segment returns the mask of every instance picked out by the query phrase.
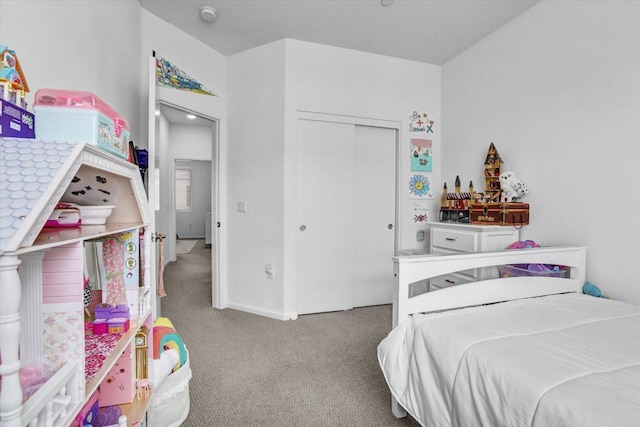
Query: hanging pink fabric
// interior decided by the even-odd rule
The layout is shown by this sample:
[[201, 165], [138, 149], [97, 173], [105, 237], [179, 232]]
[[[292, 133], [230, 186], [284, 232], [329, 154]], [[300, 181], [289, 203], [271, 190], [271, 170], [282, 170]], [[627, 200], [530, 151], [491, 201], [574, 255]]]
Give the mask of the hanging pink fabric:
[[164, 236], [158, 236], [159, 244], [159, 259], [157, 287], [157, 295], [160, 297], [165, 297], [166, 295], [164, 288], [163, 276], [164, 266]]

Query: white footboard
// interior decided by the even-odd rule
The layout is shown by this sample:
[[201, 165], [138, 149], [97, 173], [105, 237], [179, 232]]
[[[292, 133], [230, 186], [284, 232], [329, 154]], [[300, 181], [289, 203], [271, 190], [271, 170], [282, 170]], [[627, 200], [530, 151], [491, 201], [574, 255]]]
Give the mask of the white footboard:
[[[472, 253], [453, 255], [399, 256], [393, 258], [394, 270], [393, 327], [397, 325], [413, 313], [438, 311], [523, 298], [566, 292], [580, 292], [584, 284], [586, 275], [586, 247], [551, 247], [494, 252]], [[409, 288], [412, 283], [429, 279], [451, 273], [472, 269], [511, 264], [532, 264], [530, 263], [563, 265], [570, 268], [570, 278], [549, 278], [528, 276], [492, 279], [467, 283], [411, 297], [409, 295]]]

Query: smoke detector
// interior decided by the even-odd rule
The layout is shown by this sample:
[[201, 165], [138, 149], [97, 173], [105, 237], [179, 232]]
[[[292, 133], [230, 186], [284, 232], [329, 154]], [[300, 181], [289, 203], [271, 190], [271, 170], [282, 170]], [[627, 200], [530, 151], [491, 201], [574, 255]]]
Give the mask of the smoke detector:
[[214, 8], [207, 6], [205, 6], [201, 8], [200, 12], [200, 16], [203, 21], [208, 22], [213, 22], [216, 20], [217, 16], [217, 12]]

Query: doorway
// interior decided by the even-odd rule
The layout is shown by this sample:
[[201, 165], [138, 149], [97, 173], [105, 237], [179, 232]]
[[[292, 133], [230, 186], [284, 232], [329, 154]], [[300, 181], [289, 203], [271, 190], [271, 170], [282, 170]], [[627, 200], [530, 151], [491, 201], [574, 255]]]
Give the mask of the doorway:
[[[219, 124], [217, 120], [160, 100], [156, 117], [156, 138], [157, 142], [155, 163], [157, 168], [156, 179], [156, 204], [155, 227], [158, 233], [166, 235], [164, 246], [164, 256], [165, 264], [178, 261], [178, 238], [193, 238], [204, 241], [209, 231], [211, 255], [208, 259], [211, 264], [212, 307], [218, 286], [219, 268], [219, 239], [215, 229], [218, 207], [218, 174]], [[192, 183], [180, 182], [178, 178], [190, 176]], [[158, 301], [158, 313], [161, 305]], [[183, 202], [188, 202], [186, 209]]]

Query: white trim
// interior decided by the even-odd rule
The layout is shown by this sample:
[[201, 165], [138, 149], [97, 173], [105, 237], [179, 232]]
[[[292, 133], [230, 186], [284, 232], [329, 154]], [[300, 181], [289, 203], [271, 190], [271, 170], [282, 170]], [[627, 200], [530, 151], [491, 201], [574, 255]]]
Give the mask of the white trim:
[[[212, 122], [212, 152], [210, 158], [201, 158], [197, 156], [172, 157], [171, 162], [172, 186], [175, 185], [174, 169], [176, 160], [206, 160], [211, 162], [213, 181], [215, 175], [215, 187], [212, 185], [212, 248], [211, 252], [212, 276], [212, 307], [221, 309], [227, 307], [226, 257], [226, 236], [224, 212], [226, 211], [226, 192], [221, 183], [221, 177], [225, 175], [225, 163], [221, 157], [222, 147], [221, 128], [225, 119], [215, 117], [162, 99], [156, 99], [156, 105], [160, 104], [189, 113], [195, 114]], [[175, 188], [172, 187], [172, 204], [173, 208], [170, 213], [170, 222], [175, 230], [176, 217], [175, 204]], [[224, 225], [222, 230], [215, 225], [219, 222]], [[154, 123], [156, 119], [154, 114]]]
[[298, 109], [296, 119], [319, 121], [342, 123], [373, 127], [387, 128], [400, 130], [402, 126], [401, 122], [392, 120], [371, 118], [355, 116], [333, 114], [329, 113], [318, 112], [299, 110]]
[[270, 310], [266, 310], [252, 306], [240, 304], [237, 304], [233, 302], [228, 302], [227, 308], [249, 313], [259, 315], [265, 317], [272, 318], [278, 320], [294, 320], [298, 318], [298, 315], [295, 313], [283, 313]]

